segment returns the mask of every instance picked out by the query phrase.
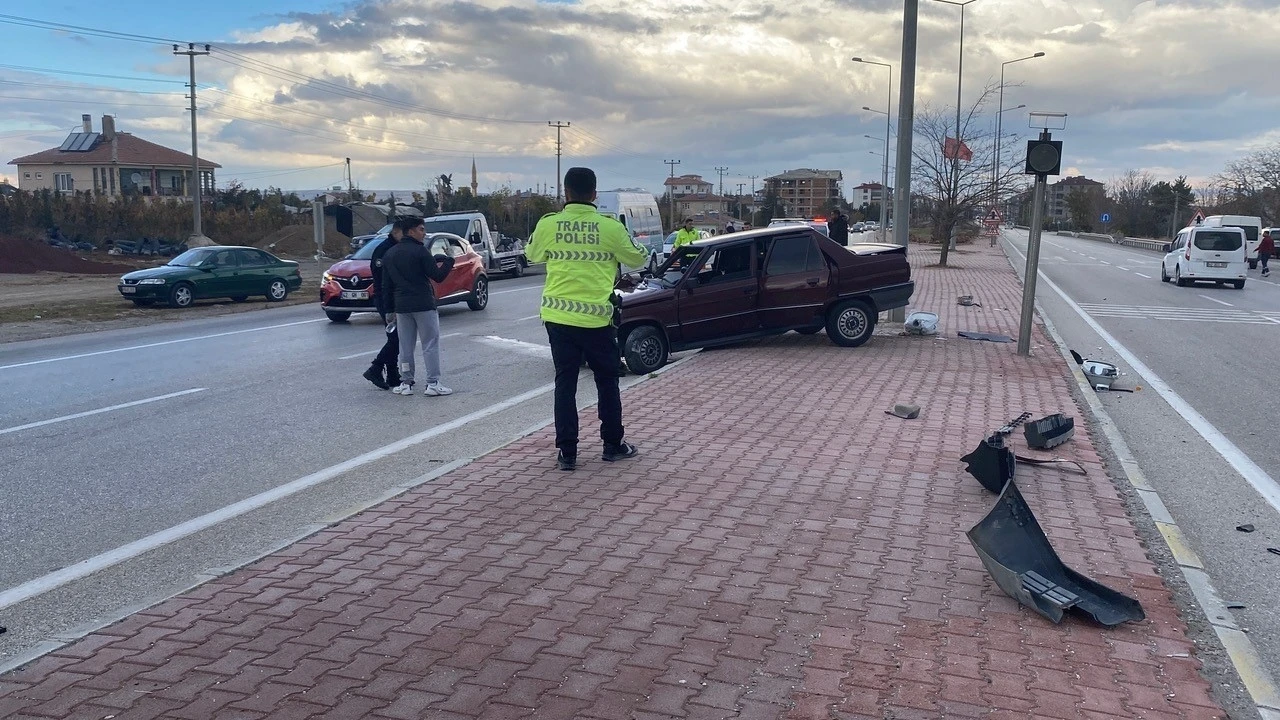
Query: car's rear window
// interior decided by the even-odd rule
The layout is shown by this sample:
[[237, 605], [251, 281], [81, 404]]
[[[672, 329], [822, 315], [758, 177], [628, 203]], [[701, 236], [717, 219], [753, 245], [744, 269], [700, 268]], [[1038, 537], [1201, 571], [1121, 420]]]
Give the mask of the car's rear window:
[[1245, 232], [1246, 240], [1251, 243], [1257, 242], [1259, 239], [1259, 230], [1258, 226], [1250, 225], [1242, 225], [1238, 226], [1226, 225], [1224, 223], [1224, 227], [1238, 227]]
[[1194, 233], [1194, 244], [1196, 248], [1208, 251], [1233, 251], [1242, 248], [1242, 239], [1240, 233], [1232, 231], [1222, 231], [1202, 230]]

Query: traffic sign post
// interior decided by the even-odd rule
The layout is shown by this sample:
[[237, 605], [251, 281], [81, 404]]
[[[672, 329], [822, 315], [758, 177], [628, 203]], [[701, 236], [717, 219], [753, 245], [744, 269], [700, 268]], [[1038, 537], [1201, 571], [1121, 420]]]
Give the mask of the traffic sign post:
[[1052, 140], [1049, 128], [1060, 120], [1064, 129], [1066, 113], [1032, 112], [1031, 116], [1032, 122], [1041, 121], [1041, 133], [1038, 139], [1028, 141], [1024, 173], [1036, 175], [1033, 194], [1031, 220], [1023, 281], [1024, 287], [1017, 352], [1021, 356], [1029, 356], [1038, 268], [1038, 260], [1044, 216], [1044, 208], [1048, 174], [1056, 175], [1060, 173], [1062, 157], [1062, 142]]
[[1107, 227], [1111, 221], [1111, 217], [1109, 213], [1103, 212], [1100, 217], [1100, 220], [1103, 225], [1104, 234], [1109, 234]]

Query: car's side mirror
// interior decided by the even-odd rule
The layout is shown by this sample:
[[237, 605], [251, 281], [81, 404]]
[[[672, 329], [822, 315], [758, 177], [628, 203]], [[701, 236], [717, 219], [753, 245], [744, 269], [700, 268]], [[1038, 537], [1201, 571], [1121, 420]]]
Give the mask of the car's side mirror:
[[1172, 251], [1172, 245], [1168, 243], [1167, 243], [1163, 245], [1163, 252], [1168, 253]]
[[474, 243], [481, 243], [481, 236], [479, 232], [473, 232], [470, 237], [471, 241]]

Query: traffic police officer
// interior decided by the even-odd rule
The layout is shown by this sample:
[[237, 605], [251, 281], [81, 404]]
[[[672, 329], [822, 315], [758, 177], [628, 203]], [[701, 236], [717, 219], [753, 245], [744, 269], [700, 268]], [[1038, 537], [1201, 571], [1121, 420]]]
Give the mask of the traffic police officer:
[[685, 218], [683, 226], [678, 232], [673, 242], [673, 252], [683, 246], [700, 239], [700, 234], [693, 228], [693, 218]]
[[598, 391], [598, 410], [604, 447], [602, 460], [611, 461], [634, 457], [639, 451], [623, 439], [622, 409], [619, 385], [620, 359], [616, 343], [614, 287], [619, 265], [640, 266], [648, 259], [648, 251], [636, 244], [620, 222], [597, 213], [595, 205], [597, 182], [594, 171], [577, 166], [566, 171], [563, 183], [567, 202], [561, 212], [546, 215], [538, 222], [525, 253], [531, 263], [546, 262], [547, 268], [540, 313], [548, 334], [555, 370], [554, 409], [558, 468], [568, 471], [576, 469], [579, 426], [576, 393], [579, 371], [584, 359], [592, 371]]

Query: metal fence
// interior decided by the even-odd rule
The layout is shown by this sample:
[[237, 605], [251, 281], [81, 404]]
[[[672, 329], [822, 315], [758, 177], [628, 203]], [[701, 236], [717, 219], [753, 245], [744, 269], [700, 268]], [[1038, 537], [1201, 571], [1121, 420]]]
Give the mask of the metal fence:
[[1058, 231], [1056, 235], [1081, 238], [1157, 252], [1162, 252], [1168, 241], [1108, 235], [1097, 233], [1090, 233], [1063, 231]]

